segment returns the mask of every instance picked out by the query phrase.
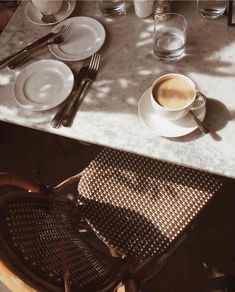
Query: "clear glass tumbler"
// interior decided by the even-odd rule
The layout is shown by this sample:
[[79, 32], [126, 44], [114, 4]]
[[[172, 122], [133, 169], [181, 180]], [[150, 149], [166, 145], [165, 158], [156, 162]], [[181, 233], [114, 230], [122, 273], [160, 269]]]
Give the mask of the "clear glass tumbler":
[[222, 0], [213, 0], [209, 1], [205, 0], [197, 0], [197, 8], [199, 12], [199, 13], [203, 18], [216, 19], [223, 15], [227, 8], [227, 5], [228, 1]]
[[108, 16], [114, 16], [119, 15], [126, 14], [126, 0], [97, 0], [97, 4], [99, 9], [102, 13], [103, 15]]
[[185, 48], [186, 39], [187, 31], [187, 22], [184, 16], [174, 13], [167, 13], [155, 19], [154, 24], [153, 50], [158, 59], [165, 60], [176, 60], [181, 58], [184, 52]]

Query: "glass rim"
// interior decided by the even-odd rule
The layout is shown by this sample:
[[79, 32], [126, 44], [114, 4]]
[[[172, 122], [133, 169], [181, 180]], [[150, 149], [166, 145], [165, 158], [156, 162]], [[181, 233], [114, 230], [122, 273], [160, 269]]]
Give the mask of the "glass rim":
[[169, 16], [176, 16], [182, 19], [184, 23], [183, 28], [184, 32], [186, 30], [188, 25], [186, 17], [181, 14], [177, 13], [174, 13], [168, 12], [161, 15], [161, 16], [155, 19], [155, 21], [157, 21], [164, 17]]

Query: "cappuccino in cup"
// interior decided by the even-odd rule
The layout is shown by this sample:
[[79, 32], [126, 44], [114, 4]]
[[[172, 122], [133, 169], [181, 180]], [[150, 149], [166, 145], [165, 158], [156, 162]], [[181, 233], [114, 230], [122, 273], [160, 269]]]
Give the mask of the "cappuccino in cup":
[[[194, 107], [195, 101], [199, 98], [196, 87], [193, 81], [187, 77], [183, 75], [179, 74], [167, 74], [157, 79], [154, 83], [151, 89], [151, 102], [153, 107], [156, 112], [165, 118], [169, 120], [176, 120], [184, 117], [191, 109], [195, 109]], [[199, 108], [205, 105], [205, 101], [203, 97], [203, 101]]]

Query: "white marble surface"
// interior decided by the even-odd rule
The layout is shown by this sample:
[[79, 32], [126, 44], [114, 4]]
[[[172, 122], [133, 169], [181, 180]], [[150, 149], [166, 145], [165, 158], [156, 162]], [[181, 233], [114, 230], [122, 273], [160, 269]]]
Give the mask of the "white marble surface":
[[[90, 2], [78, 1], [76, 9], [72, 16], [90, 16], [99, 20], [104, 26], [107, 33], [107, 38], [102, 50], [102, 61], [97, 80], [92, 86], [86, 98], [81, 105], [72, 128], [65, 128], [53, 129], [49, 124], [56, 110], [41, 113], [37, 113], [24, 110], [16, 104], [12, 91], [14, 80], [20, 69], [13, 71], [6, 69], [0, 70], [0, 120], [51, 133], [127, 151], [150, 157], [156, 158], [226, 176], [235, 178], [235, 41], [235, 28], [227, 26], [227, 17], [216, 20], [203, 20], [197, 13], [195, 3], [190, 1], [186, 2], [179, 1], [174, 3], [173, 10], [181, 13], [186, 16], [189, 25], [186, 56], [178, 62], [166, 64], [156, 60], [152, 52], [152, 36], [153, 22], [152, 18], [144, 19], [137, 18], [133, 11], [133, 5], [129, 10], [127, 15], [112, 19], [107, 19], [101, 16], [94, 1]], [[207, 109], [206, 124], [213, 130], [211, 135], [202, 136], [198, 130], [184, 137], [172, 139], [168, 139], [157, 136], [143, 125], [138, 116], [138, 102], [142, 94], [160, 75], [173, 72], [185, 74], [195, 81], [199, 89], [209, 96]], [[0, 37], [0, 59], [22, 47], [33, 40], [49, 31], [51, 27], [42, 27], [32, 24], [26, 19], [22, 5], [13, 17]], [[44, 58], [54, 58], [45, 47], [35, 54], [34, 60]], [[68, 63], [76, 72], [81, 67], [82, 62]]]

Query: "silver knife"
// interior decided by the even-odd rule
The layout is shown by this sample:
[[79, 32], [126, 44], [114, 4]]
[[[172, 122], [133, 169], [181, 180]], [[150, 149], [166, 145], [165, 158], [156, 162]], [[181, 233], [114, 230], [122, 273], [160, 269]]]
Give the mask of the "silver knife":
[[59, 109], [56, 113], [51, 122], [52, 127], [56, 128], [60, 127], [65, 116], [67, 116], [68, 112], [70, 111], [75, 99], [76, 99], [77, 93], [79, 90], [83, 78], [87, 71], [89, 66], [87, 65], [85, 66], [83, 66], [79, 71], [77, 75], [76, 80], [77, 85], [75, 89], [72, 93], [66, 100], [64, 104]]
[[60, 27], [59, 26], [58, 31], [52, 32], [44, 36], [27, 46], [15, 53], [7, 57], [0, 61], [0, 69], [8, 65], [9, 63], [22, 54], [26, 53], [24, 52], [29, 52], [47, 41], [52, 38], [61, 33], [63, 30], [65, 26], [66, 25], [64, 25]]

